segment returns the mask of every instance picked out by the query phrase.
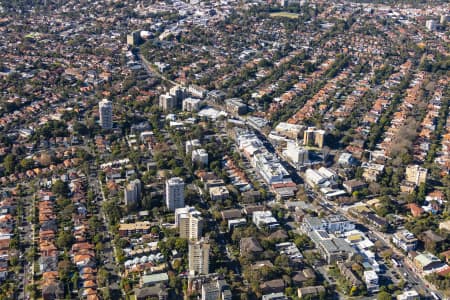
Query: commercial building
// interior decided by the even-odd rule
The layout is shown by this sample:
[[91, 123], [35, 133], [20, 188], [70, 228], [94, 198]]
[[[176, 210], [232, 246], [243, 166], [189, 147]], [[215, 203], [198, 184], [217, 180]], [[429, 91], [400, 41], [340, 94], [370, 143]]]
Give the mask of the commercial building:
[[237, 115], [241, 115], [247, 113], [247, 105], [244, 103], [243, 103], [241, 99], [236, 98], [233, 98], [225, 100], [226, 108], [227, 111], [232, 114]]
[[112, 102], [107, 100], [108, 99], [103, 99], [103, 100], [99, 102], [99, 108], [100, 126], [104, 129], [112, 129]]
[[287, 147], [284, 151], [283, 153], [285, 157], [289, 159], [296, 167], [300, 167], [306, 165], [310, 163], [309, 156], [309, 151], [305, 148], [294, 141], [288, 141], [287, 143]]
[[278, 134], [295, 140], [300, 137], [304, 130], [304, 128], [302, 125], [292, 124], [284, 122], [280, 122], [275, 128], [275, 132]]
[[124, 201], [126, 205], [133, 205], [137, 203], [141, 199], [142, 187], [141, 181], [138, 179], [136, 179], [128, 183], [124, 190]]
[[214, 280], [214, 281], [202, 284], [202, 300], [215, 300], [219, 299], [224, 300], [230, 300], [232, 299], [232, 295], [230, 290], [229, 287], [225, 281], [226, 280]]
[[318, 249], [322, 256], [325, 261], [329, 264], [331, 264], [342, 261], [346, 261], [352, 258], [357, 252], [351, 245], [341, 238], [337, 238], [329, 234], [323, 230], [315, 230], [307, 233]]
[[256, 153], [252, 162], [254, 166], [264, 180], [269, 184], [279, 183], [284, 182], [288, 177], [290, 180], [290, 175], [287, 171], [282, 165], [277, 157], [271, 153], [268, 152]]
[[294, 196], [296, 189], [296, 185], [292, 180], [289, 173], [281, 163], [277, 156], [267, 150], [261, 140], [251, 131], [243, 130], [239, 128], [235, 128], [236, 138], [237, 143], [244, 156], [249, 160], [251, 164], [266, 183], [270, 185], [272, 191], [276, 194], [277, 198], [282, 198]]
[[336, 233], [342, 233], [351, 231], [355, 229], [355, 225], [343, 216], [339, 215], [330, 215], [324, 218], [312, 217], [308, 216], [304, 217], [301, 226], [302, 231], [309, 236], [319, 250], [325, 260], [330, 264], [335, 262], [347, 260], [354, 256], [357, 252], [351, 245], [342, 238], [333, 236]]
[[184, 182], [182, 178], [176, 177], [175, 177], [168, 179], [166, 182], [166, 190], [165, 195], [166, 199], [166, 204], [167, 208], [171, 211], [175, 211], [175, 209], [184, 207], [185, 206], [184, 199]]
[[422, 272], [431, 271], [436, 268], [441, 267], [442, 263], [439, 258], [432, 254], [428, 252], [425, 252], [418, 255], [414, 258], [414, 263], [417, 269]]
[[183, 208], [177, 208], [175, 211], [175, 226], [179, 229], [179, 233], [181, 238], [185, 238], [191, 240], [196, 240], [201, 239], [204, 222], [203, 218], [201, 217], [201, 213], [193, 207], [187, 206]]
[[194, 164], [198, 164], [203, 166], [207, 166], [208, 164], [208, 154], [206, 150], [201, 148], [200, 149], [196, 149], [192, 151], [192, 155], [191, 157], [192, 161]]
[[317, 146], [315, 147], [323, 148], [324, 144], [325, 132], [324, 130], [317, 129], [314, 127], [309, 127], [308, 129], [304, 131], [304, 135], [303, 144], [307, 146]]
[[372, 270], [368, 270], [370, 271], [364, 271], [364, 280], [368, 291], [373, 293], [379, 291], [379, 278], [376, 272]]
[[307, 169], [305, 173], [305, 182], [311, 187], [316, 188], [314, 187], [329, 188], [333, 188], [338, 186], [336, 182], [338, 178], [337, 174], [332, 171], [329, 169], [322, 167], [317, 170], [311, 169]]
[[256, 129], [259, 130], [268, 126], [269, 126], [270, 122], [267, 119], [259, 117], [249, 116], [246, 120], [247, 124]]
[[209, 274], [209, 257], [210, 245], [208, 240], [204, 238], [198, 241], [189, 241], [189, 251], [188, 255], [189, 267], [189, 272], [192, 274]]
[[306, 233], [315, 230], [323, 230], [330, 233], [341, 232], [347, 232], [355, 229], [355, 224], [348, 220], [348, 219], [341, 215], [330, 215], [323, 218], [308, 216], [304, 217], [303, 221], [301, 225], [301, 229]]
[[412, 233], [405, 229], [397, 232], [393, 235], [392, 240], [395, 245], [399, 248], [406, 252], [412, 251], [416, 249], [418, 240], [417, 239]]

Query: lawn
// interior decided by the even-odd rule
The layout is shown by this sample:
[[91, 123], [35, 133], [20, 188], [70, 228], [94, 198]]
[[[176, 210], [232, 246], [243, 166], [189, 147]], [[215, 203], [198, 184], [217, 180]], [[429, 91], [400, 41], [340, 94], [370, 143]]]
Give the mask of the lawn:
[[270, 17], [284, 17], [292, 19], [298, 19], [299, 17], [299, 15], [295, 13], [283, 12], [275, 12], [277, 13], [272, 13], [271, 12]]

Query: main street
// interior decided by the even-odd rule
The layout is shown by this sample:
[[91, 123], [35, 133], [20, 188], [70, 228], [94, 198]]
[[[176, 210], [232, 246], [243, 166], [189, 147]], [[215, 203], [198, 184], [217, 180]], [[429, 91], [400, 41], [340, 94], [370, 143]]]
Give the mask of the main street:
[[[431, 291], [437, 294], [442, 299], [444, 299], [443, 294], [437, 290], [432, 288], [424, 279], [421, 275], [416, 274], [412, 267], [408, 258], [397, 248], [391, 243], [391, 235], [382, 232], [372, 226], [363, 225], [368, 228], [373, 235], [382, 242], [384, 246], [390, 248], [402, 263], [399, 267], [393, 268], [404, 280], [408, 284], [406, 285], [423, 292], [427, 295], [429, 295]], [[326, 200], [316, 191], [312, 191], [315, 199], [319, 199], [322, 207], [332, 213], [338, 213], [346, 217], [353, 222], [361, 225], [359, 220], [350, 215], [347, 210], [332, 202]], [[275, 147], [260, 129], [254, 128], [258, 136], [263, 140], [266, 147], [272, 153], [276, 154]], [[278, 155], [279, 158], [283, 165], [287, 165], [291, 167], [287, 169], [292, 178], [297, 178], [299, 175], [288, 162], [284, 160], [284, 158]]]

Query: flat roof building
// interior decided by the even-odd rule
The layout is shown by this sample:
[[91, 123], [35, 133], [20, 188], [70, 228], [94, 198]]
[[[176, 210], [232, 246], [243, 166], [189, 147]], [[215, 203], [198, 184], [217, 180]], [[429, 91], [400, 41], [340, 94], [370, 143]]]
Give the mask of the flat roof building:
[[271, 211], [255, 211], [252, 216], [252, 220], [255, 225], [259, 228], [266, 228], [271, 230], [272, 229], [279, 227], [279, 224], [276, 218], [274, 218]]
[[176, 177], [175, 177], [168, 179], [166, 182], [166, 193], [165, 195], [166, 199], [166, 204], [167, 208], [171, 211], [175, 211], [175, 209], [184, 207], [185, 206], [184, 199], [184, 182], [182, 178]]
[[209, 274], [209, 257], [210, 245], [207, 239], [202, 238], [201, 240], [197, 241], [189, 241], [188, 251], [189, 270], [191, 274]]
[[418, 240], [417, 239], [412, 233], [405, 229], [397, 232], [393, 235], [392, 240], [395, 245], [404, 251], [407, 252], [415, 250], [417, 245]]
[[159, 283], [167, 283], [169, 278], [167, 273], [157, 273], [155, 274], [145, 275], [141, 277], [140, 281], [141, 287], [145, 287], [155, 285]]
[[112, 102], [107, 100], [108, 99], [103, 99], [99, 104], [99, 106], [100, 126], [104, 129], [112, 129]]
[[175, 209], [175, 226], [179, 229], [180, 237], [185, 238], [191, 240], [196, 240], [201, 239], [204, 222], [203, 218], [201, 217], [201, 213], [193, 207], [187, 206], [183, 208], [179, 208]]

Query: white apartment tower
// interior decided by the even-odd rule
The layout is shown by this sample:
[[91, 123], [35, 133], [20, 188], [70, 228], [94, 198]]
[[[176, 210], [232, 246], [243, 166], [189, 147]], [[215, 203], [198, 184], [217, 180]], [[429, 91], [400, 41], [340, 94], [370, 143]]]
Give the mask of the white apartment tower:
[[132, 181], [125, 187], [124, 192], [124, 200], [126, 205], [132, 205], [136, 203], [140, 200], [141, 195], [142, 187], [141, 181], [138, 179], [136, 179]]
[[208, 154], [205, 149], [201, 149], [203, 148], [199, 149], [196, 149], [192, 151], [192, 155], [191, 157], [192, 161], [194, 164], [196, 163], [203, 166], [208, 165]]
[[100, 124], [103, 129], [112, 129], [112, 102], [107, 100], [108, 99], [103, 99], [99, 104], [99, 108]]
[[203, 219], [200, 212], [193, 207], [187, 206], [183, 208], [177, 208], [175, 211], [175, 226], [179, 229], [179, 233], [181, 238], [185, 238], [191, 240], [198, 240], [201, 238], [203, 227]]
[[210, 245], [207, 239], [202, 238], [200, 241], [189, 241], [189, 272], [192, 274], [209, 274], [209, 255]]
[[182, 178], [176, 177], [175, 177], [168, 179], [166, 182], [166, 192], [165, 190], [166, 204], [167, 208], [171, 211], [175, 211], [177, 208], [181, 208], [185, 206], [184, 201], [184, 182]]

